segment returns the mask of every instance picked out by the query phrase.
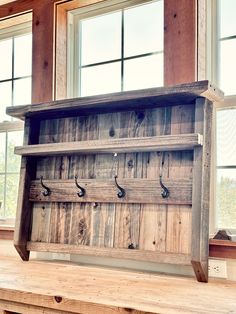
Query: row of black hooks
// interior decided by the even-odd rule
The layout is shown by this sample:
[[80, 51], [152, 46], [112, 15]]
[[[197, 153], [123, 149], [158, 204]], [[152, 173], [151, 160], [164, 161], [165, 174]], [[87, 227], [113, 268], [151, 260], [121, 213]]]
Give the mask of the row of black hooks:
[[[76, 174], [74, 178], [75, 182], [75, 186], [76, 186], [78, 190], [77, 194], [80, 198], [85, 196], [86, 192], [86, 189], [78, 184], [78, 177]], [[115, 184], [118, 190], [117, 197], [120, 198], [124, 198], [126, 194], [126, 193], [125, 189], [120, 186], [117, 181], [117, 175], [115, 175], [114, 178]], [[163, 184], [162, 179], [162, 175], [159, 176], [160, 181], [160, 185], [162, 189], [162, 190], [161, 194], [162, 198], [168, 198], [170, 193], [169, 192], [168, 188]], [[50, 188], [46, 186], [43, 182], [43, 177], [41, 176], [40, 178], [40, 182], [43, 189], [42, 192], [41, 192], [44, 197], [50, 196], [51, 192]]]

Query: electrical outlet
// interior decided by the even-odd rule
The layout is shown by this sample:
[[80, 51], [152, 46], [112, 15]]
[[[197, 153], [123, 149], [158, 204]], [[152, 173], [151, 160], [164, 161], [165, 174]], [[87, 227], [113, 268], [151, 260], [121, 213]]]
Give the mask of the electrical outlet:
[[227, 268], [226, 261], [222, 260], [213, 259], [209, 259], [208, 270], [209, 276], [212, 277], [223, 278], [227, 278]]

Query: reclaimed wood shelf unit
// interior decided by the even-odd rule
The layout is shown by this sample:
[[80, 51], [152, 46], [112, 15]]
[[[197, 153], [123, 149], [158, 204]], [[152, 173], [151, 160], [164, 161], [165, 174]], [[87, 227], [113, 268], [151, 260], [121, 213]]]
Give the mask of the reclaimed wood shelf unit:
[[15, 152], [22, 156], [16, 224], [14, 238], [14, 245], [23, 260], [28, 260], [30, 251], [47, 251], [122, 258], [153, 262], [187, 265], [192, 263], [197, 279], [201, 281], [208, 281], [208, 223], [211, 143], [212, 107], [214, 101], [220, 101], [224, 94], [207, 81], [201, 81], [165, 88], [157, 88], [104, 95], [55, 101], [47, 103], [7, 108], [7, 113], [14, 117], [25, 120], [24, 146], [16, 147]]

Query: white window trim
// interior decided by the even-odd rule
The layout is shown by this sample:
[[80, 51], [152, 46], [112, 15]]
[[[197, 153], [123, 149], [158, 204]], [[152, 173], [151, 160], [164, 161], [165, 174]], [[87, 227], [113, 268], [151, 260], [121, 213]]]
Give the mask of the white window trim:
[[[20, 24], [0, 29], [0, 40], [2, 40], [6, 39], [10, 37], [23, 35], [32, 32], [32, 23], [30, 22], [25, 22]], [[10, 120], [12, 121], [6, 121], [0, 122], [0, 132], [2, 133], [16, 131], [22, 131], [24, 127], [24, 122], [15, 120]], [[0, 220], [0, 226], [14, 226], [15, 222], [15, 218], [1, 217]]]
[[[219, 43], [218, 36], [219, 27], [218, 8], [218, 0], [207, 0], [207, 34], [206, 38], [207, 54], [207, 58], [206, 62], [207, 66], [206, 73], [206, 79], [208, 79], [217, 85], [219, 72], [217, 68], [218, 64]], [[231, 95], [229, 96], [225, 96], [223, 101], [214, 104], [213, 117], [212, 155], [211, 178], [211, 184], [210, 207], [210, 236], [213, 236], [218, 230], [217, 226], [216, 207], [216, 180], [217, 176], [216, 149], [216, 114], [218, 110], [236, 108], [236, 95]], [[236, 229], [227, 229], [235, 234]]]
[[[73, 10], [68, 12], [68, 28], [67, 36], [68, 40], [67, 51], [67, 62], [68, 66], [67, 75], [67, 98], [77, 97], [76, 91], [78, 82], [79, 82], [78, 71], [74, 71], [74, 69], [79, 67], [79, 59], [80, 61], [79, 49], [76, 48], [74, 44], [79, 35], [77, 26], [80, 20], [91, 17], [108, 13], [114, 11], [138, 5], [152, 2], [153, 0], [109, 0], [99, 3], [98, 3]], [[154, 0], [159, 2], [161, 0]]]

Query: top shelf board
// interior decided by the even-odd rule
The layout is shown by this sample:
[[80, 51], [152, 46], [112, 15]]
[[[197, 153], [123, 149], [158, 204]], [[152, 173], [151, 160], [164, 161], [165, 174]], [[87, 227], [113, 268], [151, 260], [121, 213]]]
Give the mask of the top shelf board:
[[151, 108], [162, 106], [166, 106], [190, 104], [194, 102], [199, 97], [204, 97], [214, 102], [220, 102], [223, 98], [223, 92], [211, 84], [208, 80], [196, 82], [172, 86], [173, 87], [163, 87], [117, 93], [102, 95], [76, 98], [29, 105], [10, 107], [7, 108], [7, 114], [13, 117], [23, 120], [27, 117], [35, 117], [43, 119], [48, 118], [71, 116], [76, 114], [81, 115], [87, 115], [93, 113], [100, 113], [118, 111]]

